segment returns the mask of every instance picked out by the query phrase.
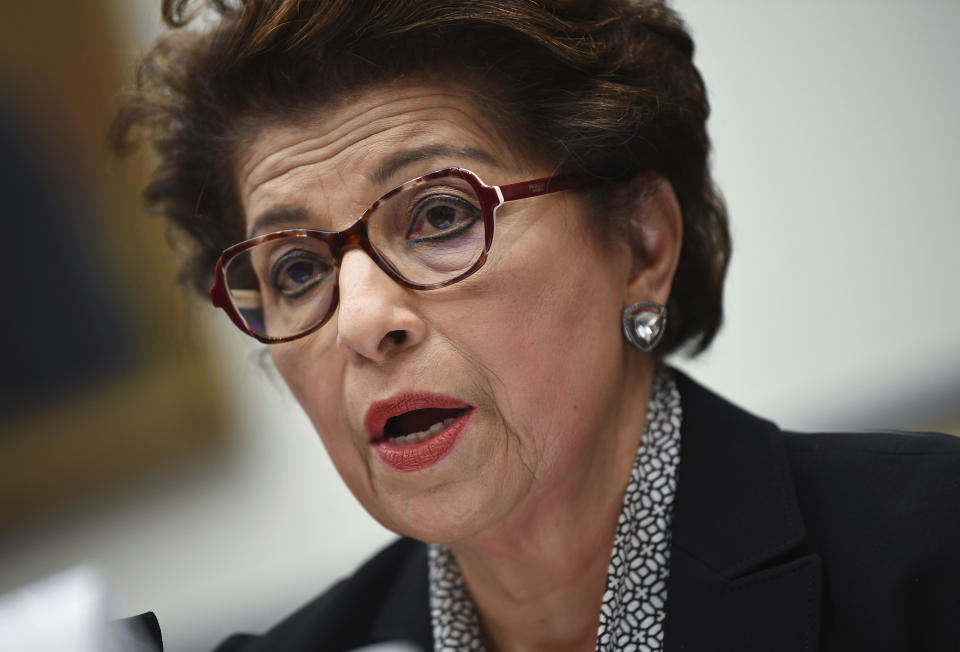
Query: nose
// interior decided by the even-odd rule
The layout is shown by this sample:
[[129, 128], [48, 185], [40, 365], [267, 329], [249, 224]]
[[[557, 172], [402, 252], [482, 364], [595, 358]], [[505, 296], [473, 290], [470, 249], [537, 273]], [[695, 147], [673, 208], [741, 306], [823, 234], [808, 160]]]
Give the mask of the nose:
[[372, 361], [378, 363], [384, 362], [398, 353], [415, 347], [425, 338], [426, 324], [414, 308], [415, 295], [394, 281], [362, 250], [355, 249], [346, 253], [342, 259], [338, 277], [339, 293], [337, 346], [354, 362]]

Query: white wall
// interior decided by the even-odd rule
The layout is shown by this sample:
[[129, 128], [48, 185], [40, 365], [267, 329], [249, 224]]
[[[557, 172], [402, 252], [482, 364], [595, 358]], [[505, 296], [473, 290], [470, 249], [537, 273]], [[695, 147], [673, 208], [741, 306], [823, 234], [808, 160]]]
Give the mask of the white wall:
[[[717, 178], [728, 199], [736, 248], [728, 282], [727, 324], [710, 352], [683, 368], [745, 406], [794, 427], [857, 426], [892, 420], [898, 400], [916, 406], [945, 387], [960, 388], [960, 294], [954, 286], [960, 275], [960, 219], [955, 200], [960, 134], [956, 121], [960, 99], [958, 79], [960, 4], [948, 0], [809, 2], [684, 0], [674, 3], [687, 17], [698, 43], [697, 60], [711, 90]], [[64, 517], [0, 539], [1, 590], [80, 561], [92, 560], [106, 573], [130, 613], [151, 608], [158, 613], [169, 650], [204, 650], [230, 631], [262, 629], [360, 561], [390, 536], [364, 514], [341, 484], [296, 403], [257, 367], [253, 348], [219, 315], [211, 315], [210, 329], [236, 400], [235, 445], [220, 458], [203, 460], [168, 477], [147, 481], [128, 495], [85, 505]], [[146, 0], [120, 4], [131, 10], [132, 29], [147, 35], [156, 23]]]
[[928, 403], [960, 400], [960, 253], [960, 211], [954, 197], [959, 172], [960, 46], [953, 32], [960, 23], [960, 4], [949, 0], [800, 2], [682, 0], [675, 4], [687, 16], [698, 45], [697, 61], [706, 79], [714, 109], [710, 125], [716, 150], [715, 173], [730, 208], [735, 251], [727, 284], [727, 324], [712, 350], [685, 369], [749, 407], [798, 428], [858, 427], [908, 422]]

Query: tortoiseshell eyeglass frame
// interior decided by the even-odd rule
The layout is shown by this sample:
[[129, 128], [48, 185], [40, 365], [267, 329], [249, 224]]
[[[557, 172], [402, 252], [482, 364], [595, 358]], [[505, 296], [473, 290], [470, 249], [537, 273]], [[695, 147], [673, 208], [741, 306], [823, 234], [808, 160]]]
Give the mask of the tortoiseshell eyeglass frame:
[[[361, 249], [391, 278], [402, 286], [416, 290], [432, 290], [452, 285], [472, 275], [484, 265], [493, 242], [496, 209], [503, 203], [577, 188], [598, 181], [588, 175], [559, 175], [499, 186], [486, 185], [475, 173], [465, 169], [452, 167], [432, 172], [404, 183], [389, 191], [373, 202], [351, 226], [344, 230], [335, 232], [307, 229], [287, 229], [255, 237], [236, 244], [224, 250], [216, 263], [214, 281], [210, 294], [213, 306], [224, 310], [235, 325], [243, 332], [266, 344], [288, 342], [305, 336], [321, 328], [337, 310], [339, 295], [336, 283], [328, 312], [315, 324], [301, 332], [283, 337], [270, 337], [258, 334], [248, 327], [232, 300], [227, 288], [225, 272], [227, 265], [233, 258], [255, 246], [274, 239], [296, 237], [317, 239], [327, 244], [334, 259], [337, 271], [346, 252], [352, 249]], [[367, 224], [379, 205], [401, 192], [417, 185], [444, 177], [458, 177], [470, 184], [478, 198], [484, 226], [484, 247], [474, 264], [457, 276], [438, 283], [420, 284], [407, 280], [378, 252], [369, 239]]]

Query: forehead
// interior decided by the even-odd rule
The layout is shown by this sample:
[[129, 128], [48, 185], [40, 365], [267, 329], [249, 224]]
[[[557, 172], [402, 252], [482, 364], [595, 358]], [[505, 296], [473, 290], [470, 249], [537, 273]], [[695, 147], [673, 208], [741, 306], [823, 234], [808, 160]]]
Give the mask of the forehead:
[[431, 85], [379, 86], [342, 100], [333, 106], [321, 108], [301, 124], [275, 124], [262, 127], [238, 155], [236, 171], [237, 185], [248, 229], [266, 212], [282, 208], [319, 216], [334, 209], [339, 213], [347, 210], [354, 220], [367, 203], [401, 182], [439, 168], [456, 165], [474, 170], [488, 183], [504, 183], [503, 171], [525, 168], [519, 155], [506, 146], [495, 126], [476, 109], [471, 95], [462, 89]]

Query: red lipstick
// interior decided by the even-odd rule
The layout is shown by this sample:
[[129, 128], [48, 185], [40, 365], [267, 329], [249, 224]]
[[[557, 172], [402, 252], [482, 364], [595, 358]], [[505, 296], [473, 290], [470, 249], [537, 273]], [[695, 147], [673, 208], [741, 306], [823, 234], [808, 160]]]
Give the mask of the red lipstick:
[[400, 472], [408, 472], [422, 470], [435, 464], [448, 454], [473, 417], [474, 406], [459, 399], [428, 392], [405, 392], [370, 405], [364, 421], [370, 442], [382, 463]]

